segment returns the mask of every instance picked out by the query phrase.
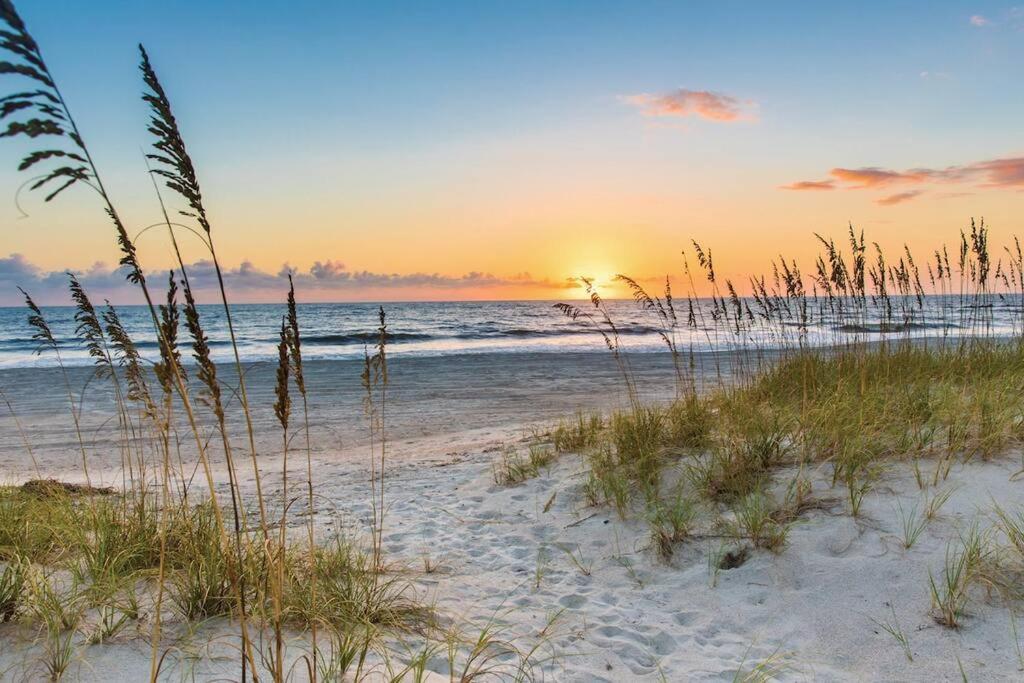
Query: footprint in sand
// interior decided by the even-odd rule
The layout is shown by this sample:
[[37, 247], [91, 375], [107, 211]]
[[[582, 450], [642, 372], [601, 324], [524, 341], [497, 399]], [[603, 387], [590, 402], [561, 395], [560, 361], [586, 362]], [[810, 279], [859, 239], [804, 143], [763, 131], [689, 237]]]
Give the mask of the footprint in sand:
[[569, 594], [571, 595], [566, 595], [559, 599], [559, 604], [563, 607], [569, 609], [576, 609], [582, 607], [587, 601], [586, 596], [575, 594]]
[[698, 614], [694, 612], [678, 612], [673, 615], [673, 620], [680, 626], [687, 626], [693, 623]]

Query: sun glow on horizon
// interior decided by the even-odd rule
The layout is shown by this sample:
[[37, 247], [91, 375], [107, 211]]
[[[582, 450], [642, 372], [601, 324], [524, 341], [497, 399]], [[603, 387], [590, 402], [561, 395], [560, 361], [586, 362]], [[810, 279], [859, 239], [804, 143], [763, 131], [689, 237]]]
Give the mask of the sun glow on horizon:
[[577, 286], [568, 290], [573, 298], [585, 299], [589, 297], [584, 279], [588, 280], [594, 290], [604, 298], [615, 298], [622, 287], [617, 278], [619, 271], [605, 264], [593, 263], [573, 268], [570, 272], [568, 279], [576, 281]]

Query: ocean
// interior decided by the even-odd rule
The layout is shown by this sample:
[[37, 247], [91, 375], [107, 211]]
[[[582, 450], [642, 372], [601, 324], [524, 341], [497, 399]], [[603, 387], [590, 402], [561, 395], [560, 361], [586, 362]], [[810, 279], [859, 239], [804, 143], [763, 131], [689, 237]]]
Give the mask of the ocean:
[[[445, 356], [473, 354], [555, 353], [601, 351], [606, 345], [587, 318], [569, 319], [549, 301], [511, 301], [507, 302], [442, 302], [386, 303], [389, 352], [394, 356]], [[692, 347], [699, 352], [734, 349], [748, 344], [766, 350], [799, 343], [818, 345], [839, 343], [852, 338], [872, 340], [899, 333], [914, 337], [955, 337], [970, 327], [976, 332], [979, 311], [951, 297], [928, 297], [923, 307], [907, 316], [900, 312], [898, 298], [890, 325], [881, 324], [877, 313], [853, 319], [826, 309], [821, 302], [808, 315], [809, 321], [803, 329], [796, 321], [795, 311], [782, 323], [745, 319], [743, 332], [736, 335], [732, 318], [713, 315], [712, 303], [703, 299], [696, 304], [694, 325], [689, 326], [686, 300], [676, 302], [677, 316], [676, 343], [681, 350]], [[345, 360], [361, 358], [367, 346], [376, 343], [379, 304], [347, 303], [299, 304], [304, 357], [310, 360]], [[231, 306], [242, 361], [258, 362], [276, 359], [279, 329], [285, 310], [284, 304], [244, 304]], [[25, 307], [0, 308], [0, 368], [45, 367], [56, 365], [56, 358], [49, 350], [37, 355]], [[631, 301], [605, 301], [617, 329], [622, 347], [640, 353], [665, 351], [657, 316]], [[73, 307], [43, 307], [43, 312], [61, 346], [61, 357], [67, 366], [88, 365], [91, 361], [76, 339]], [[1020, 332], [1021, 308], [1019, 301], [993, 296], [982, 315], [989, 335], [1006, 336]], [[145, 358], [156, 360], [156, 340], [147, 308], [126, 305], [116, 310]], [[199, 305], [200, 315], [216, 362], [232, 360], [223, 310], [219, 305]], [[585, 312], [594, 312], [588, 301], [574, 302]], [[182, 346], [188, 346], [182, 329]]]

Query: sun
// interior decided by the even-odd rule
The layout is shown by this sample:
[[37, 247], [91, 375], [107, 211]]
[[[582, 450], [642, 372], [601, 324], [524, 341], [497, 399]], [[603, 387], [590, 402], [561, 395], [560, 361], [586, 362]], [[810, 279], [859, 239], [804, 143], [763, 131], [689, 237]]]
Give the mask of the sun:
[[[577, 279], [584, 278], [590, 280], [596, 290], [604, 297], [611, 297], [621, 288], [616, 280], [616, 271], [608, 265], [585, 264], [570, 271], [569, 277]], [[582, 299], [587, 296], [584, 285], [581, 281], [576, 292]]]

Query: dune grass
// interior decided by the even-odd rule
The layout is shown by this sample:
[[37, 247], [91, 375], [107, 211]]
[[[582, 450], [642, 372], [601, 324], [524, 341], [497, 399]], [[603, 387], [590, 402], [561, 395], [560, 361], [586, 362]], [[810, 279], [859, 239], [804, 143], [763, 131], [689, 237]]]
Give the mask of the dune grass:
[[[707, 524], [686, 514], [687, 524], [672, 520], [679, 512], [703, 507], [723, 518], [712, 525], [715, 532], [751, 542], [754, 546], [778, 552], [785, 544], [789, 523], [819, 503], [802, 503], [797, 515], [783, 515], [778, 487], [800, 486], [798, 479], [780, 480], [780, 472], [798, 472], [808, 467], [829, 473], [837, 499], [844, 499], [848, 513], [859, 516], [864, 498], [886, 467], [898, 461], [914, 465], [923, 488], [940, 487], [954, 462], [997, 457], [1020, 445], [1024, 420], [1024, 349], [1015, 341], [997, 340], [942, 350], [930, 349], [914, 343], [862, 348], [799, 351], [739, 383], [689, 395], [668, 405], [645, 405], [612, 415], [590, 446], [580, 449], [588, 466], [583, 494], [590, 504], [609, 504], [622, 518], [635, 514], [649, 520], [653, 548], [662, 559], [671, 559], [673, 546]], [[909, 549], [949, 498], [953, 489], [938, 490], [904, 513], [903, 544]], [[679, 439], [680, 430], [699, 439]]]
[[493, 464], [492, 468], [495, 482], [502, 485], [515, 485], [537, 476], [556, 459], [557, 454], [554, 448], [549, 444], [537, 442], [529, 444], [525, 453], [514, 446], [503, 447], [500, 459]]
[[[936, 249], [933, 260], [919, 266], [908, 248], [891, 261], [876, 244], [872, 260], [864, 237], [850, 228], [848, 251], [821, 237], [822, 253], [808, 277], [794, 261], [778, 258], [771, 277], [750, 277], [751, 296], [741, 298], [733, 282], [719, 278], [711, 252], [694, 241], [695, 271], [684, 257], [685, 293], [681, 298], [667, 279], [663, 294], [653, 296], [635, 279], [620, 274], [639, 309], [658, 331], [675, 364], [676, 400], [657, 404], [641, 402], [620, 328], [593, 281], [582, 279], [591, 305], [558, 304], [560, 312], [591, 327], [617, 361], [628, 407], [594, 423], [588, 441], [573, 444], [589, 464], [583, 495], [592, 504], [609, 504], [622, 516], [645, 514], [651, 526], [652, 545], [661, 557], [670, 559], [672, 540], [692, 535], [670, 530], [665, 511], [686, 500], [688, 508], [701, 505], [723, 516], [715, 525], [719, 532], [777, 551], [784, 545], [788, 522], [780, 521], [779, 485], [791, 492], [799, 480], [779, 481], [779, 472], [826, 471], [853, 517], [860, 516], [864, 500], [890, 462], [911, 462], [920, 488], [940, 487], [956, 461], [1001, 456], [1020, 444], [1024, 431], [1024, 341], [1022, 258], [1017, 240], [994, 260], [985, 224], [971, 221], [951, 262], [947, 248]], [[926, 502], [919, 520], [916, 508], [904, 514], [904, 544], [909, 549], [951, 494], [947, 491]], [[695, 279], [702, 274], [712, 296], [700, 298]], [[993, 309], [1002, 306], [998, 332]]]

